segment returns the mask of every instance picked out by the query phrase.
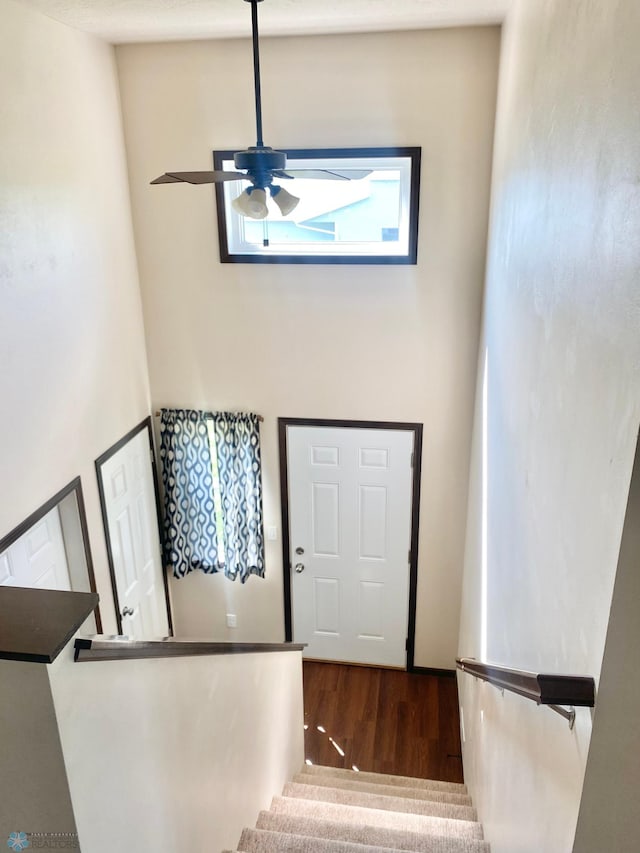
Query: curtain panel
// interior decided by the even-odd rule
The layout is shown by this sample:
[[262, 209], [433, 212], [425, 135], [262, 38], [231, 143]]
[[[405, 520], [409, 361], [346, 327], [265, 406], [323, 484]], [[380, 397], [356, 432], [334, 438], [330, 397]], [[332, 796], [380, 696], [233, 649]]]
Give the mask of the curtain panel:
[[262, 504], [261, 464], [258, 416], [250, 414], [213, 413], [213, 419], [215, 434], [224, 526], [225, 572], [229, 578], [234, 579], [239, 576], [243, 584], [252, 573], [264, 578], [264, 550]]
[[[264, 578], [264, 551], [259, 417], [253, 414], [217, 413], [178, 409], [173, 410], [163, 409], [161, 413], [161, 446], [160, 453], [164, 494], [164, 545], [165, 563], [172, 568], [174, 576], [180, 578], [197, 569], [210, 573], [221, 571], [232, 581], [239, 577], [243, 584], [252, 573]], [[218, 473], [219, 495], [215, 495], [214, 468]], [[216, 523], [221, 519], [222, 538]]]
[[165, 564], [172, 568], [174, 576], [180, 578], [196, 569], [214, 574], [222, 568], [218, 556], [212, 459], [206, 413], [182, 409], [170, 410], [162, 409], [161, 414], [161, 442], [160, 453], [164, 499], [164, 546]]

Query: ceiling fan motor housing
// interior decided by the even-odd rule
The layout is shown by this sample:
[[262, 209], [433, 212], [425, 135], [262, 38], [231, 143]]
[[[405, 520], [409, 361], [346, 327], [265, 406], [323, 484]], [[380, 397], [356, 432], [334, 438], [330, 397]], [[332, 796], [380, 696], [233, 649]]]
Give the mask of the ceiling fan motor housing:
[[236, 152], [234, 156], [235, 167], [240, 170], [246, 170], [256, 186], [266, 187], [270, 185], [273, 177], [271, 173], [275, 170], [283, 170], [286, 165], [286, 155], [269, 147], [251, 147], [247, 150]]

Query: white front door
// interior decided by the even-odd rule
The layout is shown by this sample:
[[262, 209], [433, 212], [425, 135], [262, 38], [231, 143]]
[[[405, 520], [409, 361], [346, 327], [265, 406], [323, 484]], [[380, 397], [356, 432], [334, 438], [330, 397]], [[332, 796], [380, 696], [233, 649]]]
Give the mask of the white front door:
[[408, 624], [412, 498], [412, 457], [414, 432], [407, 430], [343, 428], [288, 425], [287, 430], [293, 641], [308, 644], [304, 655], [309, 658], [400, 667], [405, 667]]
[[144, 428], [100, 466], [112, 562], [123, 633], [131, 637], [151, 639], [168, 635], [168, 625], [155, 497], [148, 431]]
[[54, 507], [49, 513], [40, 520], [0, 555], [0, 585], [6, 585], [44, 589], [71, 590], [67, 561], [58, 508]]

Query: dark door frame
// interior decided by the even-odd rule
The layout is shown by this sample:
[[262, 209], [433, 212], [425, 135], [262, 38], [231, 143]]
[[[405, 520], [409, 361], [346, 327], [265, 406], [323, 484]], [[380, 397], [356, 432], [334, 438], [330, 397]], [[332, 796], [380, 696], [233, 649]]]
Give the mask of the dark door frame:
[[162, 519], [160, 512], [160, 498], [157, 469], [153, 441], [152, 421], [150, 415], [122, 437], [95, 460], [95, 465], [109, 568], [118, 630], [119, 634], [123, 633], [112, 549], [109, 531], [106, 503], [102, 478], [102, 466], [131, 440], [146, 428], [148, 436], [158, 527], [161, 562], [167, 618], [169, 636], [173, 636], [173, 626], [167, 572], [162, 559], [164, 552], [162, 537], [163, 533]]
[[406, 646], [406, 667], [409, 672], [414, 671], [418, 554], [418, 543], [423, 423], [364, 421], [279, 417], [278, 422], [281, 503], [285, 638], [286, 642], [292, 642], [292, 613], [289, 508], [289, 495], [287, 453], [287, 430], [289, 426], [342, 428], [411, 431], [414, 437], [413, 457], [412, 498], [410, 552], [409, 607]]

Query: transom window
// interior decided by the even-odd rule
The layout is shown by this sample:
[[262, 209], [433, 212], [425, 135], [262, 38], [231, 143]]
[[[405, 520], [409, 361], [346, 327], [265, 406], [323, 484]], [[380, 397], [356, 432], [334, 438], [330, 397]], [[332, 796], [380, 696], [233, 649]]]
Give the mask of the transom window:
[[[358, 149], [288, 149], [286, 171], [326, 170], [343, 175], [356, 174], [356, 179], [343, 180], [296, 177], [292, 179], [273, 179], [276, 183], [301, 200], [288, 215], [283, 215], [273, 201], [269, 201], [269, 214], [265, 219], [255, 220], [240, 215], [232, 206], [232, 201], [251, 185], [246, 181], [229, 181], [216, 185], [216, 193], [221, 261], [227, 263], [316, 263], [415, 264], [417, 259], [417, 239], [420, 172], [420, 148], [362, 148]], [[214, 151], [214, 168], [234, 171], [233, 150]]]

